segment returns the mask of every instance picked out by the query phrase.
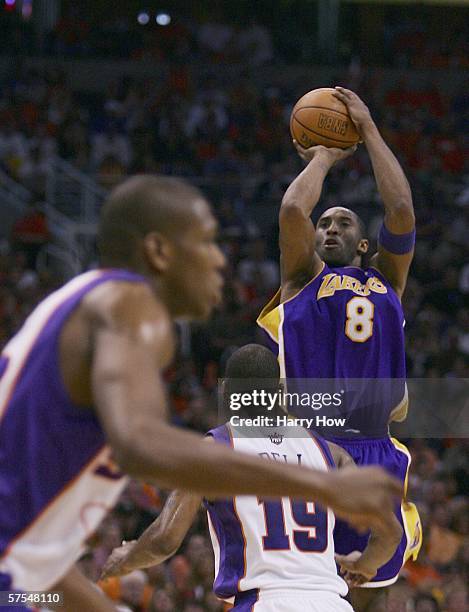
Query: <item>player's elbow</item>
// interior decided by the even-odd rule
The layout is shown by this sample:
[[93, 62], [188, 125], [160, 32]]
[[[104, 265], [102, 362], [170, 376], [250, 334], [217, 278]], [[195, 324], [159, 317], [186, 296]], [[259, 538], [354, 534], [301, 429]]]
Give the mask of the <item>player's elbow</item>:
[[282, 217], [297, 216], [303, 213], [302, 208], [295, 198], [291, 197], [292, 196], [285, 195], [282, 201], [280, 211], [280, 216]]
[[391, 537], [392, 541], [395, 546], [396, 549], [397, 547], [401, 541], [403, 534], [404, 533], [403, 528], [399, 521], [396, 518], [393, 523]]
[[144, 437], [133, 434], [130, 435], [111, 440], [111, 444], [113, 451], [113, 456], [116, 462], [122, 470], [128, 475], [135, 478], [147, 478], [151, 472], [152, 479], [157, 480], [164, 475], [167, 468], [167, 463], [164, 456], [159, 453], [151, 452], [151, 461], [149, 463], [148, 454], [145, 450], [147, 444]]
[[124, 473], [129, 476], [137, 478], [141, 476], [138, 463], [137, 454], [133, 452], [132, 446], [127, 444], [124, 442], [112, 443], [113, 455], [116, 462]]
[[281, 206], [279, 214], [279, 219], [280, 225], [294, 225], [299, 222], [304, 221], [306, 217], [304, 209], [293, 199], [284, 196]]
[[385, 535], [383, 532], [382, 536], [386, 541], [390, 556], [392, 556], [400, 543], [404, 532], [402, 527], [400, 523], [393, 514], [393, 519], [389, 521], [387, 529]]
[[157, 429], [149, 429], [145, 432], [140, 428], [137, 432], [134, 428], [131, 433], [112, 445], [116, 461], [122, 470], [131, 477], [144, 479], [157, 483], [160, 487], [175, 488], [190, 488], [192, 475], [191, 471], [193, 455], [192, 451], [185, 452], [175, 444], [171, 443], [169, 435], [165, 439]]
[[405, 228], [414, 227], [415, 225], [415, 215], [412, 202], [412, 199], [410, 195], [403, 194], [396, 198], [391, 209], [385, 212], [386, 214], [393, 218], [394, 222], [399, 225], [405, 224]]

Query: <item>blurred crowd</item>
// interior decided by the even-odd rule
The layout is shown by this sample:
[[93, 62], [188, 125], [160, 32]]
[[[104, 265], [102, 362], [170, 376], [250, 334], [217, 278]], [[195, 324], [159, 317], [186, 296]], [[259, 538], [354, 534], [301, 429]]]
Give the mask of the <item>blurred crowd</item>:
[[[262, 66], [273, 59], [283, 63], [311, 62], [321, 51], [317, 30], [320, 26], [316, 3], [292, 1], [277, 3], [274, 11], [269, 2], [237, 3], [235, 8], [228, 3], [171, 3], [170, 11], [143, 9], [135, 12], [131, 7], [109, 11], [109, 5], [96, 3], [94, 10], [84, 11], [73, 2], [63, 7], [54, 26], [38, 36], [29, 15], [22, 15], [12, 10], [0, 12], [0, 26], [4, 34], [0, 40], [0, 52], [73, 58], [116, 58], [151, 61], [156, 63], [177, 62], [181, 64], [202, 63], [245, 63], [251, 66]], [[339, 42], [337, 59], [348, 61], [357, 55], [371, 63], [406, 68], [468, 68], [468, 33], [467, 16], [460, 7], [417, 7], [404, 11], [398, 6], [378, 7], [371, 3], [366, 8], [342, 5], [337, 34]], [[448, 28], [441, 29], [442, 20], [447, 22]]]
[[[32, 70], [18, 64], [0, 88], [0, 168], [35, 194], [29, 209], [16, 221], [9, 236], [0, 241], [0, 347], [9, 339], [36, 303], [62, 281], [41, 260], [41, 249], [53, 239], [42, 206], [51, 156], [58, 154], [108, 189], [130, 173], [153, 172], [183, 175], [200, 185], [213, 202], [220, 225], [220, 241], [228, 260], [224, 301], [208, 325], [191, 327], [189, 343], [186, 336], [175, 364], [166, 372], [174, 423], [204, 432], [216, 424], [217, 382], [227, 358], [237, 346], [263, 339], [254, 319], [279, 284], [276, 215], [285, 188], [302, 168], [288, 136], [288, 119], [293, 104], [304, 91], [325, 83], [292, 83], [263, 88], [257, 79], [256, 66], [269, 59], [274, 51], [268, 34], [248, 36], [249, 28], [262, 28], [254, 22], [246, 26], [244, 43], [254, 61], [233, 78], [219, 70], [197, 75], [184, 61], [187, 45], [185, 32], [173, 32], [159, 52], [175, 59], [160, 78], [139, 81], [125, 78], [98, 94], [75, 90], [59, 70]], [[411, 182], [417, 221], [417, 249], [403, 302], [406, 318], [408, 373], [410, 377], [469, 378], [469, 178], [467, 148], [468, 83], [443, 90], [433, 82], [414, 79], [408, 71], [399, 80], [387, 81], [379, 71], [356, 64], [338, 72], [336, 83], [353, 88], [367, 102], [387, 142], [399, 157]], [[418, 504], [424, 527], [424, 546], [417, 563], [408, 565], [391, 594], [389, 612], [462, 612], [466, 611], [469, 561], [468, 440], [408, 440], [412, 456], [410, 498]], [[124, 610], [143, 612], [202, 612], [222, 609], [211, 591], [214, 564], [202, 511], [178, 555], [164, 565], [101, 585]], [[133, 539], [159, 514], [165, 495], [152, 487], [132, 481], [114, 512], [95, 536], [80, 566], [95, 581], [109, 552], [123, 540]], [[361, 146], [356, 154], [330, 172], [318, 212], [336, 203], [352, 207], [363, 217], [373, 240], [383, 216], [365, 148]], [[197, 33], [198, 48], [206, 47], [214, 64], [233, 34], [208, 25]], [[80, 45], [80, 41], [64, 41], [72, 32], [79, 37], [88, 29], [59, 26], [53, 44]], [[407, 30], [394, 28], [388, 45], [399, 44]], [[455, 66], [460, 52], [458, 45], [452, 61]]]

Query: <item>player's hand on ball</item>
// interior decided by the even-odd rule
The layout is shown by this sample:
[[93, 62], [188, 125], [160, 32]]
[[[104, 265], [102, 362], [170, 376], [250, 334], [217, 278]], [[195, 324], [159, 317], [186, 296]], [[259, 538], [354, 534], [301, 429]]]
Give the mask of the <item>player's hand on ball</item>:
[[388, 518], [392, 512], [396, 502], [402, 499], [403, 493], [403, 485], [396, 479], [392, 477], [379, 467], [348, 467], [328, 475], [333, 479], [331, 485], [331, 499], [329, 504], [336, 514], [348, 522], [361, 533], [365, 533], [371, 528], [376, 528], [388, 533], [393, 530]]
[[365, 137], [367, 128], [375, 124], [374, 123], [369, 110], [366, 105], [357, 94], [350, 90], [342, 87], [336, 86], [333, 95], [346, 105], [350, 116], [358, 131], [361, 137]]
[[136, 542], [134, 539], [133, 541], [125, 542], [119, 547], [115, 548], [107, 560], [102, 571], [100, 579], [103, 580], [107, 578], [122, 576], [131, 572], [134, 568], [131, 566], [126, 564], [127, 557], [133, 548]]
[[318, 157], [323, 160], [331, 167], [339, 161], [345, 159], [351, 155], [356, 151], [357, 146], [355, 145], [346, 149], [335, 148], [331, 148], [320, 145], [317, 145], [306, 149], [299, 145], [297, 141], [293, 139], [293, 143], [299, 155], [304, 162], [308, 163], [313, 159]]
[[350, 588], [357, 587], [369, 582], [376, 574], [376, 568], [372, 567], [368, 567], [360, 560], [364, 557], [360, 551], [354, 551], [347, 555], [335, 555], [336, 564], [337, 562], [340, 567], [340, 572]]

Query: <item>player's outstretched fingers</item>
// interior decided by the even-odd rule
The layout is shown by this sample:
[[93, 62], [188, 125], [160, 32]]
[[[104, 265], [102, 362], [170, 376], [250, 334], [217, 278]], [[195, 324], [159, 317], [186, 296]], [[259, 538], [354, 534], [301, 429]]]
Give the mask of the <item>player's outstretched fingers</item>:
[[350, 98], [357, 94], [354, 93], [354, 92], [346, 88], [344, 88], [340, 86], [337, 86], [333, 89], [335, 89], [335, 92], [340, 94], [346, 98]]
[[336, 89], [336, 90], [332, 92], [332, 95], [336, 98], [340, 100], [342, 102], [346, 104], [347, 100], [347, 97], [341, 92]]

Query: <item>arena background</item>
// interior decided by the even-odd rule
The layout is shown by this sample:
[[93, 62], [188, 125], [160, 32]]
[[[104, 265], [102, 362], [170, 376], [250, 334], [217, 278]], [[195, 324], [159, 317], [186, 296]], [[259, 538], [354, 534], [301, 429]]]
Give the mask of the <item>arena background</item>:
[[[296, 99], [311, 88], [340, 84], [355, 90], [367, 102], [384, 137], [400, 159], [411, 183], [417, 219], [417, 248], [405, 297], [408, 376], [469, 378], [469, 276], [468, 71], [469, 10], [467, 2], [356, 2], [289, 0], [218, 2], [145, 2], [2, 0], [0, 7], [0, 342], [2, 347], [38, 301], [67, 278], [96, 263], [94, 239], [98, 211], [109, 189], [130, 173], [149, 172], [182, 175], [199, 185], [212, 201], [220, 224], [220, 240], [228, 259], [224, 302], [207, 326], [180, 326], [180, 349], [174, 366], [166, 373], [175, 423], [204, 432], [216, 422], [216, 383], [233, 348], [262, 338], [253, 321], [278, 284], [277, 213], [284, 189], [301, 168], [288, 133], [288, 116]], [[390, 612], [464, 612], [467, 608], [469, 548], [468, 476], [469, 445], [466, 439], [409, 439], [412, 456], [410, 498], [418, 504], [424, 525], [424, 546], [417, 564], [408, 565], [391, 593]], [[111, 580], [101, 586], [126, 610], [161, 612], [196, 612], [221, 610], [211, 591], [214, 567], [203, 512], [177, 556], [165, 564], [122, 580]], [[80, 567], [95, 581], [112, 547], [135, 537], [159, 512], [166, 495], [152, 487], [132, 482], [115, 510], [96, 535]], [[382, 214], [364, 147], [331, 172], [323, 192], [322, 207], [342, 202], [364, 217], [371, 237], [375, 238]]]

